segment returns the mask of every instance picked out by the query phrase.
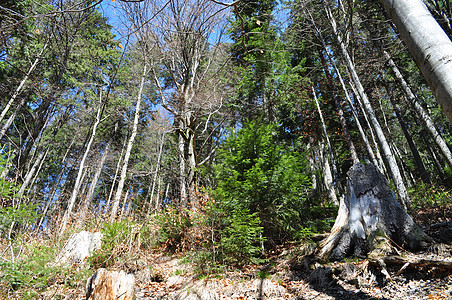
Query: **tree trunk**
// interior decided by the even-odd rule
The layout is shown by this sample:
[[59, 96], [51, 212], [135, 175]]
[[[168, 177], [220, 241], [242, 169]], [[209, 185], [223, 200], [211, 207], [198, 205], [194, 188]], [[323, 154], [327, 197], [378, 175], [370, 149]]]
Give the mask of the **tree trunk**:
[[179, 123], [181, 128], [179, 128], [178, 146], [179, 156], [179, 177], [180, 199], [180, 204], [182, 208], [186, 208], [188, 204], [187, 190], [186, 183], [187, 182], [186, 177], [186, 172], [185, 149], [185, 139], [183, 135], [183, 130], [185, 126], [184, 122], [181, 120]]
[[384, 175], [378, 171], [376, 167], [371, 164], [365, 165], [358, 163], [349, 169], [347, 181], [347, 195], [341, 201], [336, 221], [329, 236], [320, 244], [322, 248], [318, 255], [323, 259], [339, 260], [349, 256], [364, 257], [374, 248], [378, 236], [387, 237], [400, 247], [415, 251], [426, 247], [428, 238], [399, 204], [394, 196]]
[[[32, 73], [39, 62], [44, 52], [48, 45], [48, 40], [45, 45], [43, 47], [33, 63], [24, 77], [17, 88], [0, 115], [0, 123], [1, 123], [12, 105], [15, 101], [15, 100], [22, 90], [23, 87], [31, 74]], [[1, 133], [0, 140], [11, 124], [13, 122], [11, 122], [8, 127], [8, 128], [3, 127], [1, 131]]]
[[135, 292], [135, 276], [132, 274], [127, 274], [123, 271], [108, 271], [102, 268], [96, 271], [93, 276], [89, 278], [86, 284], [86, 295], [85, 299], [90, 300], [131, 300], [136, 299]]
[[81, 210], [81, 214], [79, 218], [79, 226], [83, 225], [86, 214], [89, 210], [89, 206], [92, 202], [93, 196], [99, 180], [101, 173], [107, 157], [110, 150], [111, 143], [111, 139], [107, 143], [106, 147], [103, 152], [101, 159], [97, 166], [96, 171], [91, 182], [88, 192], [82, 204]]
[[105, 211], [104, 211], [106, 214], [109, 209], [110, 204], [116, 182], [121, 165], [123, 157], [123, 155], [126, 145], [127, 140], [125, 138], [124, 140], [124, 144], [123, 144], [116, 168], [115, 173], [111, 187], [110, 191], [109, 196], [106, 203], [105, 204]]
[[317, 182], [317, 178], [316, 171], [317, 170], [315, 161], [314, 157], [316, 156], [315, 153], [316, 152], [312, 149], [311, 142], [312, 141], [309, 141], [306, 147], [306, 151], [308, 156], [308, 159], [310, 167], [311, 174], [312, 190], [311, 190], [313, 194], [317, 193], [318, 186]]
[[439, 103], [448, 119], [452, 122], [452, 63], [450, 63], [452, 56], [452, 42], [430, 13], [427, 8], [421, 0], [380, 0], [392, 20], [396, 26], [400, 36], [406, 45]]
[[339, 45], [344, 58], [360, 96], [370, 120], [374, 128], [385, 158], [393, 180], [397, 188], [397, 192], [400, 198], [401, 204], [405, 208], [411, 203], [404, 183], [403, 182], [401, 174], [382, 129], [377, 119], [373, 109], [356, 72], [354, 65], [340, 36], [337, 32], [336, 24], [331, 12], [327, 3], [325, 3], [325, 9], [336, 39]]
[[49, 149], [44, 150], [40, 152], [33, 165], [27, 173], [23, 182], [17, 194], [18, 194], [19, 197], [23, 195], [37, 169], [38, 169], [38, 167], [45, 158], [47, 156]]
[[135, 114], [134, 119], [131, 136], [130, 136], [124, 158], [123, 165], [121, 172], [121, 175], [113, 203], [110, 218], [111, 220], [115, 220], [120, 200], [124, 186], [127, 174], [128, 164], [134, 142], [137, 132], [140, 113], [140, 108], [145, 79], [147, 72], [147, 65], [145, 64], [144, 66], [139, 89], [138, 94], [135, 110]]
[[392, 105], [395, 113], [405, 137], [407, 141], [414, 159], [420, 176], [422, 181], [427, 184], [431, 184], [430, 177], [427, 171], [416, 146], [408, 129], [404, 119], [401, 112], [400, 108], [394, 99], [392, 92], [391, 92], [387, 83], [385, 83], [385, 86]]
[[[157, 179], [158, 176], [159, 180], [159, 184], [160, 182], [160, 175], [159, 177], [161, 159], [165, 137], [165, 135], [163, 132], [158, 155], [157, 160], [154, 177], [153, 177], [151, 193], [149, 203], [147, 214], [147, 218], [148, 218], [151, 211], [151, 209], [153, 202], [154, 196], [155, 186]], [[159, 186], [157, 190], [157, 196], [159, 192]], [[157, 202], [158, 204], [158, 200], [157, 198]]]
[[360, 110], [363, 116], [369, 130], [370, 135], [375, 151], [376, 160], [378, 161], [377, 168], [383, 173], [388, 174], [377, 142], [375, 136], [371, 123], [361, 100], [360, 96], [358, 92], [352, 83], [350, 83], [350, 86], [357, 101]]
[[[324, 175], [324, 183], [327, 191], [328, 197], [333, 204], [338, 205], [339, 203], [337, 199], [333, 176], [332, 175], [330, 166], [328, 158], [323, 154], [324, 148], [322, 143], [320, 150], [322, 153], [322, 160]], [[315, 101], [319, 114], [325, 139], [327, 142], [328, 154], [332, 159], [332, 151], [331, 146], [322, 113], [316, 94], [314, 87], [312, 87], [313, 97]], [[334, 160], [333, 163], [334, 165]]]
[[447, 164], [452, 168], [452, 153], [441, 135], [437, 130], [428, 112], [421, 104], [419, 100], [415, 95], [395, 63], [392, 59], [388, 52], [384, 51], [384, 55], [390, 67], [408, 99], [414, 108], [427, 129], [432, 136], [435, 142], [446, 160]]
[[[365, 144], [370, 157], [373, 163], [378, 167], [380, 171], [383, 171], [383, 167], [378, 163], [368, 140], [361, 125], [356, 111], [351, 100], [343, 79], [341, 74], [337, 67], [335, 62], [328, 53], [329, 53], [329, 48], [328, 48], [321, 32], [317, 27], [312, 15], [309, 14], [311, 22], [313, 25], [321, 42], [325, 52], [338, 77], [345, 95], [346, 99], [350, 106], [357, 125], [362, 138]], [[354, 163], [358, 162], [359, 160], [356, 150], [353, 143], [351, 139], [350, 133], [348, 133], [349, 139], [350, 139], [349, 146], [352, 155], [352, 159]], [[324, 61], [324, 57], [322, 54], [321, 58], [324, 66], [324, 70], [327, 76], [332, 77]], [[340, 115], [342, 127], [346, 126], [345, 120], [342, 112], [342, 116]]]
[[21, 177], [29, 157], [29, 155], [34, 145], [36, 145], [44, 129], [48, 123], [51, 118], [52, 111], [51, 102], [48, 96], [41, 104], [36, 115], [33, 119], [34, 123], [33, 129], [29, 133], [27, 138], [21, 146], [20, 148], [21, 150], [18, 155], [17, 162], [18, 160], [17, 169], [17, 176]]
[[66, 151], [62, 161], [58, 176], [55, 182], [54, 181], [54, 186], [52, 192], [51, 192], [43, 211], [40, 219], [37, 226], [36, 225], [36, 230], [39, 231], [41, 226], [43, 222], [46, 217], [48, 210], [53, 201], [53, 199], [55, 195], [64, 172], [64, 170], [66, 166], [66, 159], [75, 141], [75, 136], [74, 138]]
[[326, 189], [328, 197], [331, 203], [335, 205], [339, 205], [339, 201], [337, 200], [336, 191], [330, 166], [328, 158], [328, 155], [325, 154], [325, 149], [323, 141], [322, 143], [319, 143], [319, 147], [320, 157], [322, 164], [323, 175], [324, 185]]
[[64, 233], [67, 223], [70, 218], [77, 196], [81, 186], [82, 180], [82, 176], [84, 173], [84, 167], [86, 159], [90, 150], [96, 134], [97, 128], [101, 120], [101, 116], [103, 112], [104, 104], [102, 101], [102, 90], [99, 90], [99, 106], [97, 112], [96, 119], [94, 123], [90, 139], [87, 145], [83, 156], [80, 162], [79, 168], [76, 180], [71, 196], [69, 200], [68, 206], [63, 217], [62, 223], [60, 229], [60, 236]]

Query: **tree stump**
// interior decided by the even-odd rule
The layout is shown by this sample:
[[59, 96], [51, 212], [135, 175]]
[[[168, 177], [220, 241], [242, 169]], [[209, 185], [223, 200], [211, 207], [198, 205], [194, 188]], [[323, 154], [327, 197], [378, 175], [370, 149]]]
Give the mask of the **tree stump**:
[[92, 277], [88, 279], [86, 286], [86, 300], [131, 300], [135, 299], [135, 278], [133, 274], [127, 274], [121, 270], [120, 272], [114, 271], [109, 271], [100, 267]]
[[323, 259], [339, 260], [349, 256], [366, 257], [369, 252], [378, 246], [376, 237], [386, 237], [393, 243], [408, 250], [416, 251], [426, 247], [429, 239], [406, 212], [398, 203], [394, 194], [391, 190], [388, 182], [384, 175], [380, 173], [374, 165], [357, 163], [351, 167], [347, 174], [347, 195], [341, 200], [337, 218], [329, 236], [321, 242], [318, 256]]
[[100, 249], [101, 245], [102, 233], [98, 232], [93, 233], [86, 231], [82, 231], [76, 234], [72, 234], [64, 246], [54, 263], [55, 266], [70, 266], [75, 263], [79, 264], [83, 263], [84, 259], [92, 254], [95, 250]]

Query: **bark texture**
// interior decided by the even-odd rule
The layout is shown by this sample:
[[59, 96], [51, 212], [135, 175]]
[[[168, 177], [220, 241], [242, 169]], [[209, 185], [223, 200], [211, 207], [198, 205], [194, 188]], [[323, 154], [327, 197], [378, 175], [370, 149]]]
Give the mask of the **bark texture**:
[[387, 180], [383, 174], [379, 172], [375, 166], [371, 164], [365, 165], [358, 163], [349, 169], [347, 183], [347, 196], [341, 201], [336, 222], [328, 238], [321, 243], [322, 248], [319, 253], [320, 257], [324, 259], [328, 257], [333, 260], [338, 260], [350, 256], [365, 257], [374, 246], [374, 239], [379, 236], [385, 236], [398, 245], [412, 251], [419, 250], [426, 246], [426, 236], [399, 204], [390, 188]]
[[133, 274], [127, 274], [121, 270], [120, 272], [114, 271], [108, 271], [102, 267], [90, 278], [88, 279], [86, 287], [86, 299], [91, 300], [131, 300], [135, 299], [135, 294], [134, 290], [135, 284], [135, 278]]
[[380, 0], [392, 20], [396, 26], [399, 33], [424, 76], [433, 93], [449, 120], [452, 122], [452, 43], [446, 34], [430, 13], [424, 3], [420, 0]]

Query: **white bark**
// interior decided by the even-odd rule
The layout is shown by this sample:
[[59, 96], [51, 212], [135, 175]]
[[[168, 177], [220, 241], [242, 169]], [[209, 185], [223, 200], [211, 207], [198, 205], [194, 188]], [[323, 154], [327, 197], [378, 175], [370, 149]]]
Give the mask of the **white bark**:
[[321, 157], [320, 157], [322, 164], [323, 178], [324, 184], [326, 188], [328, 197], [331, 202], [335, 205], [339, 205], [339, 202], [336, 195], [336, 190], [334, 184], [333, 177], [327, 155], [325, 155], [325, 148], [323, 143], [320, 143], [320, 149], [319, 149]]
[[334, 68], [337, 75], [340, 81], [343, 90], [347, 101], [349, 105], [355, 120], [355, 122], [357, 126], [359, 131], [367, 150], [373, 164], [378, 168], [380, 172], [383, 172], [383, 168], [379, 163], [377, 160], [369, 141], [367, 137], [359, 120], [359, 118], [357, 112], [349, 95], [349, 91], [348, 91], [341, 75], [335, 64], [334, 63]]
[[[381, 171], [382, 171], [381, 167], [378, 163], [368, 140], [363, 130], [361, 125], [356, 111], [350, 98], [345, 84], [341, 74], [336, 65], [335, 60], [330, 57], [329, 53], [329, 49], [325, 41], [321, 32], [318, 28], [311, 14], [307, 11], [306, 13], [308, 14], [312, 24], [313, 25], [318, 36], [321, 42], [327, 56], [337, 75], [340, 82], [345, 95], [346, 99], [350, 106], [360, 133], [364, 142], [366, 146], [370, 157], [375, 166]], [[352, 158], [355, 163], [359, 161], [356, 151], [352, 154]]]
[[97, 128], [101, 121], [101, 117], [103, 110], [102, 93], [100, 89], [99, 96], [99, 105], [96, 117], [93, 127], [90, 139], [88, 143], [84, 154], [80, 162], [79, 169], [74, 187], [71, 196], [69, 200], [68, 206], [63, 217], [62, 223], [60, 229], [60, 236], [64, 233], [67, 223], [70, 217], [82, 182], [82, 175], [84, 174], [85, 162], [87, 157], [90, 150], [96, 134]]
[[122, 148], [121, 151], [116, 168], [115, 174], [113, 180], [110, 191], [108, 199], [105, 205], [105, 212], [104, 210], [105, 214], [109, 209], [110, 204], [116, 182], [121, 165], [123, 157], [124, 149], [125, 149], [127, 140], [125, 139], [124, 138], [124, 143]]
[[[156, 165], [155, 172], [153, 179], [151, 192], [148, 209], [147, 213], [147, 217], [149, 217], [149, 216], [153, 202], [155, 187], [156, 182], [158, 176], [159, 180], [159, 184], [160, 186], [160, 178], [159, 174], [160, 168], [161, 158], [163, 150], [163, 147], [165, 139], [165, 134], [162, 134], [162, 137]], [[157, 198], [155, 207], [156, 206], [157, 208], [158, 203], [159, 187], [158, 185], [157, 192]]]
[[[323, 166], [324, 178], [324, 183], [327, 190], [328, 197], [333, 204], [339, 205], [339, 203], [336, 196], [336, 192], [330, 166], [328, 159], [323, 153], [324, 149], [323, 145], [321, 145], [322, 158], [324, 167]], [[317, 97], [313, 86], [312, 88], [313, 96], [317, 107], [322, 125], [323, 132], [327, 143], [328, 152], [331, 154], [331, 146], [323, 117]]]
[[140, 113], [140, 108], [145, 79], [147, 72], [147, 65], [144, 63], [143, 72], [141, 77], [141, 81], [138, 93], [136, 105], [135, 109], [135, 113], [131, 136], [130, 136], [124, 158], [123, 165], [121, 172], [121, 175], [113, 202], [110, 218], [112, 221], [116, 218], [121, 196], [124, 186], [127, 174], [128, 164], [134, 142], [137, 132], [138, 125]]
[[79, 225], [82, 225], [90, 204], [92, 201], [96, 187], [98, 182], [104, 165], [107, 157], [110, 150], [111, 143], [111, 139], [107, 144], [105, 148], [100, 161], [97, 166], [96, 171], [91, 182], [88, 192], [86, 196], [82, 205], [80, 218], [79, 219]]
[[[183, 208], [186, 208], [188, 203], [187, 189], [186, 184], [186, 167], [185, 154], [184, 156], [185, 150], [185, 140], [183, 134], [184, 133], [179, 132], [178, 142], [179, 160], [179, 181], [180, 195], [180, 203]], [[180, 127], [184, 126], [184, 125], [183, 121], [180, 121]]]
[[424, 3], [420, 0], [380, 0], [384, 7], [396, 26], [400, 36], [406, 45], [417, 64], [448, 119], [452, 122], [452, 43], [449, 38], [430, 13]]
[[[378, 144], [375, 137], [374, 131], [369, 120], [369, 118], [364, 107], [359, 94], [358, 92], [352, 83], [350, 83], [350, 86], [357, 101], [360, 109], [363, 115], [367, 125], [371, 137], [372, 143], [375, 149], [375, 152], [376, 158], [378, 162], [377, 167], [382, 173], [387, 174], [388, 174], [387, 170], [386, 169], [380, 152]], [[351, 80], [351, 76], [349, 75], [349, 76]]]
[[20, 188], [17, 195], [21, 196], [24, 194], [25, 190], [28, 186], [31, 181], [32, 178], [38, 168], [38, 166], [42, 166], [42, 161], [44, 160], [48, 153], [49, 149], [45, 150], [47, 151], [41, 151], [37, 158], [36, 159], [33, 165], [27, 173], [25, 177], [25, 179]]
[[60, 180], [63, 175], [66, 164], [66, 159], [74, 142], [75, 142], [75, 138], [74, 138], [66, 151], [61, 164], [62, 166], [60, 169], [59, 174], [54, 184], [54, 187], [52, 192], [51, 192], [47, 202], [37, 226], [37, 230], [39, 230], [47, 214], [49, 208], [52, 202], [58, 188]]
[[[36, 67], [40, 60], [44, 52], [48, 45], [48, 40], [45, 45], [43, 47], [33, 63], [24, 77], [17, 88], [0, 115], [0, 122], [2, 122], [7, 113], [14, 102], [22, 90], [22, 89], [29, 77]], [[0, 139], [2, 138], [7, 129], [3, 128], [2, 127]]]
[[391, 176], [397, 188], [397, 192], [399, 196], [399, 199], [403, 207], [406, 208], [410, 201], [407, 191], [395, 159], [391, 151], [388, 143], [368, 98], [366, 94], [356, 71], [354, 65], [342, 40], [342, 39], [338, 33], [336, 23], [332, 15], [328, 4], [326, 2], [325, 8], [327, 15], [335, 36], [352, 77], [370, 120], [376, 132], [377, 137], [379, 141], [391, 174]]

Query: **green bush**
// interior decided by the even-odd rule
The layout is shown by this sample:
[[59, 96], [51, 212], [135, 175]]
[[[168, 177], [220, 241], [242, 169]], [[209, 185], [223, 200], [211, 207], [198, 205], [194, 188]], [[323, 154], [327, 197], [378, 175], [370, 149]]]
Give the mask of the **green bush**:
[[451, 193], [440, 186], [426, 184], [419, 182], [408, 191], [410, 195], [413, 209], [418, 209], [430, 207], [431, 208], [443, 208], [448, 206], [452, 204], [452, 197]]
[[158, 235], [157, 240], [160, 245], [165, 247], [168, 250], [172, 252], [184, 248], [183, 244], [188, 228], [191, 227], [191, 223], [188, 212], [182, 212], [174, 207], [173, 206], [169, 206], [155, 216], [156, 221], [158, 229]]
[[133, 229], [135, 225], [134, 223], [128, 220], [123, 220], [104, 224], [100, 231], [103, 235], [102, 242], [102, 249], [97, 251], [86, 261], [95, 269], [103, 267], [103, 268], [107, 268], [123, 262], [130, 258], [131, 247], [134, 242]]
[[263, 229], [260, 225], [260, 220], [256, 213], [250, 214], [248, 210], [244, 209], [235, 211], [232, 215], [227, 218], [225, 227], [221, 231], [220, 247], [224, 263], [232, 265], [241, 266], [253, 263], [260, 263], [264, 261], [260, 257], [262, 254], [262, 248], [260, 247], [260, 243], [265, 241], [265, 239], [262, 235]]
[[[61, 268], [57, 267], [52, 267], [50, 263], [55, 256], [55, 247], [37, 244], [25, 245], [26, 249], [24, 249], [25, 254], [10, 260], [0, 260], [0, 267], [1, 271], [0, 280], [4, 288], [3, 290], [31, 290], [35, 292], [42, 292], [53, 282], [54, 278], [60, 274]], [[32, 294], [30, 299], [34, 299]]]
[[9, 234], [12, 226], [19, 225], [32, 224], [38, 216], [37, 211], [37, 205], [28, 203], [23, 203], [15, 207], [11, 206], [0, 208], [0, 232], [5, 238], [9, 238]]

